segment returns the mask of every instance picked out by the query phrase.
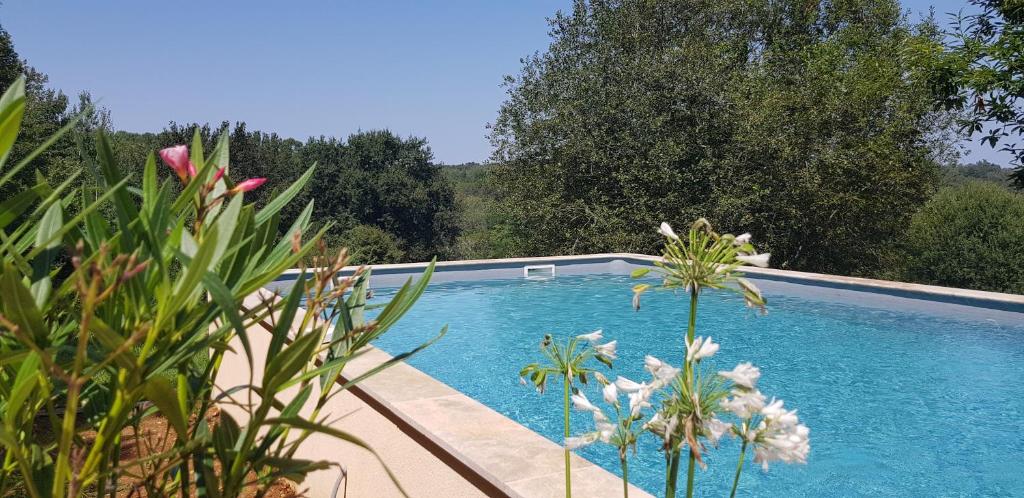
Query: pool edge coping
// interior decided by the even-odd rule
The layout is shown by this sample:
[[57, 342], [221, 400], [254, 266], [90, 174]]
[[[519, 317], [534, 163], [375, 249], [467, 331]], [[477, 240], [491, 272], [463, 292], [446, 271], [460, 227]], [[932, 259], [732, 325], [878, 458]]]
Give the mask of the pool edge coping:
[[[487, 420], [504, 426], [492, 430], [505, 437], [512, 436], [519, 439], [518, 443], [545, 452], [548, 460], [562, 461], [563, 455], [562, 447], [540, 434], [426, 373], [402, 361], [348, 388], [350, 392], [394, 424], [401, 431], [486, 495], [491, 496], [530, 497], [519, 491], [529, 485], [551, 488], [547, 484], [564, 487], [564, 468], [559, 464], [550, 471], [511, 479], [501, 478], [483, 463], [465, 453], [466, 446], [479, 442], [471, 439], [462, 441], [463, 449], [456, 447], [460, 441], [449, 440], [430, 428], [422, 413], [419, 417], [398, 405], [435, 400], [459, 403], [472, 412], [455, 414], [466, 420]], [[573, 489], [579, 491], [578, 484], [591, 484], [594, 477], [613, 485], [609, 487], [617, 497], [621, 486], [621, 478], [598, 465], [573, 452]], [[348, 365], [339, 382], [346, 382], [361, 375], [369, 368], [392, 358], [390, 354], [369, 344], [366, 352]], [[423, 392], [443, 390], [445, 395], [408, 398], [393, 389], [391, 393], [385, 392], [389, 383], [404, 386], [417, 385]], [[265, 288], [250, 297], [258, 299], [279, 299], [277, 295]], [[650, 494], [630, 483], [630, 494], [643, 498], [654, 498]], [[581, 472], [598, 473], [583, 482], [578, 482]], [[269, 323], [264, 321], [258, 324], [269, 333]], [[246, 303], [247, 299], [240, 306], [251, 311], [255, 307]], [[526, 455], [519, 460], [529, 460]]]

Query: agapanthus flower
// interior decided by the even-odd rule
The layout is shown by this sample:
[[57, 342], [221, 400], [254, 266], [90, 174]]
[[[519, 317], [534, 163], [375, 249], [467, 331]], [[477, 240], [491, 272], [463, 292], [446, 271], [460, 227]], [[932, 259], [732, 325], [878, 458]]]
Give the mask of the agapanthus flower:
[[764, 406], [765, 400], [765, 396], [757, 390], [737, 389], [733, 389], [731, 398], [725, 398], [720, 401], [720, 405], [723, 409], [733, 413], [740, 419], [747, 419], [760, 412]]
[[571, 400], [573, 405], [577, 410], [586, 411], [596, 412], [600, 412], [599, 408], [592, 404], [582, 391], [578, 393], [571, 396]]
[[781, 461], [785, 463], [806, 463], [806, 459], [810, 449], [809, 442], [809, 428], [800, 423], [795, 410], [784, 410], [782, 401], [773, 399], [772, 402], [762, 408], [761, 414], [764, 418], [752, 432], [750, 439], [755, 446], [755, 462], [760, 464], [767, 471], [769, 461]]
[[645, 383], [638, 383], [622, 376], [618, 376], [615, 382], [615, 384], [619, 390], [628, 393], [632, 393], [640, 390], [645, 387]]
[[605, 344], [593, 346], [597, 354], [604, 357], [609, 360], [613, 360], [617, 359], [616, 352], [617, 341], [613, 340]]
[[657, 358], [647, 354], [645, 357], [645, 367], [655, 380], [651, 383], [657, 388], [663, 387], [666, 385], [679, 374], [680, 370]]
[[739, 261], [755, 266], [759, 267], [764, 268], [768, 267], [770, 257], [770, 253], [760, 253], [762, 254], [748, 255], [737, 255], [736, 258]]
[[686, 343], [687, 349], [686, 360], [689, 362], [698, 361], [711, 356], [718, 351], [720, 347], [719, 344], [713, 343], [711, 337], [696, 337], [692, 343], [687, 338]]
[[564, 445], [565, 448], [571, 450], [575, 450], [593, 443], [598, 440], [599, 436], [598, 432], [592, 432], [580, 436], [576, 436], [565, 438]]
[[618, 391], [614, 383], [607, 383], [602, 390], [602, 394], [605, 401], [610, 404], [618, 405]]
[[679, 240], [678, 236], [673, 230], [671, 226], [666, 222], [662, 222], [659, 228], [658, 232], [662, 235], [671, 239]]
[[763, 297], [759, 288], [747, 279], [741, 277], [736, 279], [737, 283], [742, 289], [755, 297], [756, 301], [744, 293], [744, 298], [748, 306], [763, 305]]
[[736, 384], [747, 389], [753, 389], [760, 376], [760, 370], [749, 362], [745, 362], [737, 365], [731, 372], [720, 371], [719, 375], [732, 381]]
[[651, 407], [649, 400], [652, 390], [647, 388], [633, 392], [628, 395], [630, 414], [633, 417], [638, 417], [640, 414], [642, 409]]
[[588, 342], [593, 345], [595, 345], [603, 339], [603, 329], [599, 329], [594, 331], [587, 334], [576, 335], [577, 339], [584, 340]]
[[722, 437], [724, 435], [730, 432], [733, 428], [733, 424], [724, 422], [716, 418], [712, 418], [704, 423], [705, 435], [713, 445], [717, 446], [719, 441]]

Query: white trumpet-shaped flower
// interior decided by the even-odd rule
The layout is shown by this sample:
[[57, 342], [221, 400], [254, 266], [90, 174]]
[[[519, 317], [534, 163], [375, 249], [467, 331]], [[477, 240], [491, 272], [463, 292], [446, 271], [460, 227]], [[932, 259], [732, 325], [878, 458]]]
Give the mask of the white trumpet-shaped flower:
[[595, 432], [594, 433], [590, 433], [579, 436], [569, 437], [565, 439], [564, 444], [565, 449], [575, 450], [593, 443], [599, 439], [599, 434]]
[[641, 389], [628, 395], [629, 402], [630, 416], [635, 418], [639, 416], [642, 409], [651, 407], [649, 400], [651, 393], [651, 389]]
[[658, 232], [662, 235], [671, 239], [679, 240], [678, 236], [673, 230], [671, 226], [666, 222], [662, 222], [659, 228]]
[[645, 358], [645, 367], [651, 374], [653, 378], [651, 386], [657, 390], [666, 385], [679, 374], [680, 370], [653, 356], [647, 355]]
[[747, 389], [753, 389], [760, 376], [760, 370], [749, 362], [745, 362], [737, 365], [732, 371], [720, 371], [719, 375], [732, 381], [737, 385]]
[[770, 257], [770, 253], [760, 253], [762, 254], [748, 255], [737, 255], [736, 258], [739, 261], [755, 266], [759, 267], [764, 268], [768, 267]]
[[645, 388], [647, 386], [643, 383], [638, 383], [622, 376], [618, 376], [615, 383], [618, 389], [626, 393], [633, 393]]
[[617, 359], [616, 352], [617, 342], [618, 341], [614, 340], [607, 343], [600, 345], [594, 346], [594, 349], [598, 355], [602, 356], [609, 360], [613, 360]]
[[578, 393], [571, 396], [571, 400], [573, 405], [577, 410], [586, 411], [596, 412], [600, 412], [599, 408], [592, 404], [582, 391]]
[[760, 412], [764, 406], [765, 400], [765, 396], [757, 390], [747, 390], [735, 389], [732, 391], [733, 397], [722, 399], [719, 405], [725, 410], [731, 412], [741, 419], [747, 419]]
[[614, 383], [606, 384], [602, 390], [603, 397], [606, 402], [613, 405], [618, 405], [618, 391]]
[[760, 411], [765, 417], [758, 426], [753, 435], [753, 441], [755, 445], [755, 456], [754, 461], [761, 464], [766, 471], [770, 461], [781, 461], [785, 463], [806, 463], [806, 459], [810, 449], [809, 440], [809, 428], [800, 423], [795, 411], [788, 411], [784, 409], [782, 400], [773, 400]]
[[717, 446], [719, 441], [722, 437], [724, 435], [730, 432], [733, 427], [732, 423], [727, 423], [722, 421], [717, 418], [713, 418], [704, 423], [705, 435], [713, 445]]
[[593, 345], [595, 345], [603, 339], [603, 329], [599, 329], [594, 331], [587, 334], [576, 335], [577, 339], [585, 340]]
[[687, 352], [686, 358], [688, 362], [698, 361], [711, 356], [719, 350], [720, 346], [719, 344], [713, 343], [711, 337], [696, 337], [692, 343], [688, 339], [686, 340]]
[[750, 233], [744, 233], [735, 237], [734, 242], [736, 245], [740, 245], [745, 244], [750, 242], [752, 237]]

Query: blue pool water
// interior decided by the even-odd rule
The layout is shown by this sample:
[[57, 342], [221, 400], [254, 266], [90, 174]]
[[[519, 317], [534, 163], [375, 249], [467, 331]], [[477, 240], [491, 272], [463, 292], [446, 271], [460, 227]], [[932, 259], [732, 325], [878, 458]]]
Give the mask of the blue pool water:
[[[762, 369], [761, 392], [784, 399], [811, 429], [811, 451], [807, 465], [774, 464], [767, 473], [749, 461], [739, 488], [743, 496], [1007, 496], [1024, 494], [1024, 381], [1024, 322], [1005, 312], [996, 319], [966, 315], [900, 311], [768, 293], [769, 313], [762, 317], [747, 310], [737, 295], [709, 291], [702, 295], [698, 317], [698, 335], [710, 335], [723, 347], [712, 360], [717, 369], [727, 370], [740, 361], [751, 361]], [[688, 310], [686, 297], [668, 292], [648, 292], [639, 313], [630, 306], [632, 280], [622, 275], [566, 276], [546, 281], [504, 280], [433, 284], [407, 316], [375, 344], [393, 354], [412, 349], [449, 323], [448, 335], [409, 362], [414, 366], [558, 443], [562, 441], [561, 396], [559, 384], [543, 395], [519, 384], [517, 373], [524, 364], [539, 360], [538, 343], [546, 332], [562, 338], [603, 327], [606, 339], [618, 339], [620, 358], [609, 373], [646, 381], [642, 358], [649, 353], [678, 365], [682, 360], [682, 337]], [[655, 438], [647, 433], [630, 461], [630, 481], [651, 493], [661, 495], [665, 463]], [[739, 446], [730, 440], [707, 458], [708, 470], [698, 472], [698, 496], [727, 496]], [[597, 444], [579, 451], [582, 456], [618, 474], [616, 450]], [[575, 412], [572, 421], [576, 434], [592, 429], [590, 417]], [[595, 403], [602, 397], [593, 385], [586, 392]], [[378, 290], [377, 303], [389, 293]]]

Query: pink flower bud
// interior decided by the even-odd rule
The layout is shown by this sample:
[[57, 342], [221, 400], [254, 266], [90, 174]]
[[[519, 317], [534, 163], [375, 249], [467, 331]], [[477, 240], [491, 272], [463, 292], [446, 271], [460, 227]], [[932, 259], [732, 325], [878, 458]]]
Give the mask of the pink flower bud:
[[187, 183], [188, 178], [195, 175], [195, 168], [189, 160], [189, 152], [186, 145], [179, 145], [159, 150], [159, 154], [161, 158], [177, 175], [182, 181]]
[[226, 170], [227, 169], [222, 167], [217, 170], [213, 177], [211, 183], [215, 183], [220, 180], [223, 176]]
[[251, 178], [243, 181], [236, 185], [237, 186], [230, 191], [234, 194], [251, 191], [257, 188], [266, 182], [266, 178]]

